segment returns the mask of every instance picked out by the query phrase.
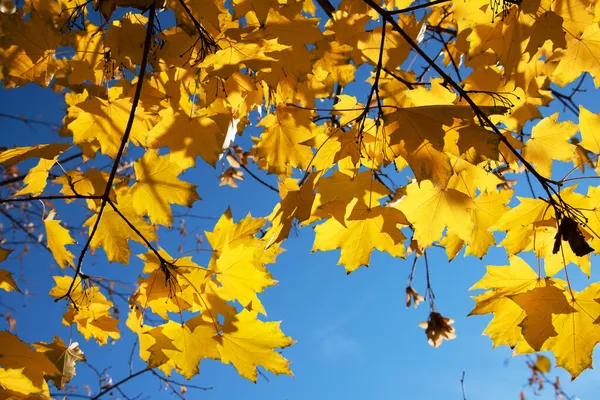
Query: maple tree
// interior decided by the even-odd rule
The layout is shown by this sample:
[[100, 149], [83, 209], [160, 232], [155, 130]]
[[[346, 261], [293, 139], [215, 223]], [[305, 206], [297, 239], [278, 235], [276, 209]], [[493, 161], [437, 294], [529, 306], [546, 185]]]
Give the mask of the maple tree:
[[[304, 0], [26, 0], [18, 6], [5, 0], [0, 9], [0, 77], [6, 90], [34, 84], [63, 94], [66, 110], [56, 141], [6, 149], [0, 155], [7, 192], [0, 213], [26, 236], [47, 246], [60, 269], [49, 295], [69, 305], [61, 321], [101, 345], [121, 338], [120, 320], [138, 337], [140, 358], [169, 377], [174, 370], [188, 379], [197, 374], [203, 358], [233, 365], [241, 376], [256, 382], [259, 366], [275, 374], [293, 374], [288, 362], [278, 350], [295, 343], [275, 322], [264, 321], [265, 309], [258, 294], [276, 283], [266, 266], [275, 262], [293, 228], [314, 227], [314, 251], [340, 250], [339, 262], [349, 273], [369, 264], [373, 249], [414, 262], [406, 290], [407, 306], [429, 301], [428, 320], [421, 325], [433, 347], [455, 337], [452, 321], [438, 310], [429, 280], [423, 297], [411, 286], [415, 265], [422, 262], [429, 276], [427, 254], [434, 247], [444, 248], [450, 261], [461, 251], [482, 259], [494, 244], [506, 250], [510, 265], [487, 267], [487, 273], [471, 288], [485, 291], [475, 296], [473, 315], [494, 314], [485, 332], [495, 345], [507, 345], [518, 355], [548, 350], [574, 378], [592, 366], [592, 353], [600, 338], [600, 284], [596, 282], [576, 292], [568, 275], [572, 263], [590, 277], [590, 255], [600, 253], [600, 190], [594, 184], [600, 152], [599, 116], [573, 100], [588, 74], [600, 86], [599, 7], [593, 0], [438, 0], [413, 4], [413, 0]], [[205, 192], [180, 176], [199, 164], [225, 165], [218, 184], [235, 187], [250, 176], [281, 196], [269, 216], [240, 218], [227, 209], [206, 236], [212, 257], [204, 267], [180, 251], [170, 254], [161, 247], [160, 235], [174, 228], [173, 205], [191, 207]], [[59, 338], [47, 343], [25, 343], [9, 332], [1, 332], [0, 386], [13, 397], [50, 396], [48, 381], [59, 389], [74, 376], [76, 363], [84, 358], [80, 348]], [[134, 255], [145, 263], [135, 287], [124, 299], [130, 307], [127, 317], [117, 314], [108, 281], [84, 273], [94, 251], [111, 263], [128, 264]], [[0, 288], [19, 296], [20, 289], [7, 268], [0, 270]], [[370, 88], [366, 93], [343, 93], [355, 80], [365, 80]], [[69, 212], [82, 213], [81, 226], [65, 226], [61, 219]], [[560, 102], [565, 109], [546, 116], [541, 107]], [[514, 186], [529, 185], [530, 197], [516, 196]], [[12, 248], [4, 243], [0, 258], [8, 266]], [[42, 240], [18, 221], [34, 221]], [[142, 254], [134, 254], [133, 241], [146, 248]], [[259, 136], [248, 135], [249, 126], [256, 125]], [[533, 268], [526, 260], [530, 253], [538, 260]], [[276, 175], [277, 188], [264, 179]], [[32, 211], [40, 200], [44, 209]]]

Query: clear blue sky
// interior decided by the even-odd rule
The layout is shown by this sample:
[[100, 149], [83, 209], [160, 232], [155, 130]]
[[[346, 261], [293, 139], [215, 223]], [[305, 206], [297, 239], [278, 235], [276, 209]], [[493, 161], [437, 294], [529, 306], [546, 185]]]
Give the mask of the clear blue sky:
[[[490, 317], [466, 317], [474, 304], [467, 289], [484, 275], [486, 264], [503, 265], [507, 261], [503, 250], [494, 247], [483, 260], [460, 255], [450, 264], [442, 250], [434, 249], [430, 254], [432, 281], [440, 313], [455, 319], [457, 338], [436, 349], [428, 346], [424, 331], [416, 325], [427, 318], [427, 305], [408, 310], [404, 307], [404, 290], [411, 263], [374, 252], [370, 268], [362, 268], [347, 277], [342, 266], [336, 266], [339, 251], [310, 254], [315, 232], [309, 227], [299, 231], [284, 242], [285, 252], [271, 270], [279, 284], [260, 296], [271, 320], [282, 320], [282, 331], [299, 341], [282, 352], [291, 361], [295, 377], [267, 375], [269, 381], [260, 377], [256, 385], [240, 377], [232, 366], [210, 361], [202, 361], [201, 373], [189, 383], [214, 388], [206, 392], [188, 391], [189, 398], [214, 399], [405, 399], [462, 399], [460, 376], [466, 371], [465, 387], [468, 399], [516, 399], [528, 376], [524, 357], [512, 358], [510, 348], [492, 349], [491, 341], [481, 334]], [[122, 323], [120, 341], [101, 348], [92, 342], [85, 342], [79, 334], [60, 324], [67, 302], [54, 303], [47, 294], [52, 286], [51, 275], [64, 273], [55, 267], [48, 253], [34, 246], [22, 260], [15, 258], [20, 248], [0, 267], [13, 271], [21, 288], [30, 292], [30, 296], [0, 293], [1, 311], [10, 306], [17, 321], [16, 333], [26, 342], [51, 341], [56, 334], [68, 343], [71, 332], [92, 365], [101, 370], [110, 366], [108, 372], [115, 383], [129, 374], [128, 360], [135, 338]], [[219, 172], [199, 161], [197, 170], [186, 172], [185, 179], [198, 185], [198, 192], [202, 198], [190, 212], [196, 215], [218, 218], [229, 204], [237, 221], [251, 211], [254, 216], [267, 216], [279, 197], [249, 177], [236, 189], [217, 186]], [[34, 86], [25, 89], [0, 91], [1, 113], [60, 123], [65, 108], [60, 96]], [[57, 135], [49, 129], [1, 118], [0, 145], [9, 147], [54, 141]], [[102, 275], [133, 282], [141, 270], [141, 262], [133, 256], [129, 265], [108, 264], [101, 253], [96, 257], [90, 257], [85, 272], [91, 275]], [[572, 384], [564, 371], [558, 372], [567, 392], [585, 400], [598, 398], [598, 372], [588, 369]], [[172, 398], [170, 391], [160, 391], [159, 380], [146, 374], [121, 387], [131, 398], [141, 392], [154, 398]], [[73, 385], [89, 385], [97, 392], [97, 377], [86, 365], [79, 365]], [[175, 255], [182, 240], [177, 232], [168, 233], [161, 227], [161, 246]], [[215, 220], [186, 219], [187, 232], [200, 234], [213, 227]], [[591, 87], [578, 98], [593, 111], [599, 111], [597, 92]], [[424, 293], [425, 281], [424, 272], [420, 265], [413, 284], [420, 293]], [[60, 220], [79, 222], [81, 215], [72, 216], [59, 206]], [[193, 253], [195, 261], [202, 265], [207, 265], [208, 253]], [[116, 300], [124, 321], [128, 309], [126, 303]], [[517, 193], [529, 195], [526, 183], [517, 186]], [[264, 179], [275, 185], [275, 177], [259, 172]], [[193, 248], [194, 238], [185, 240], [185, 249]], [[135, 356], [134, 371], [145, 366]], [[552, 391], [548, 388], [541, 399], [553, 398]], [[136, 255], [145, 251], [141, 246], [134, 245]], [[598, 278], [592, 267], [592, 282]], [[80, 235], [75, 238], [82, 244], [84, 237]], [[179, 207], [175, 212], [188, 212]], [[249, 134], [257, 133], [251, 127]]]

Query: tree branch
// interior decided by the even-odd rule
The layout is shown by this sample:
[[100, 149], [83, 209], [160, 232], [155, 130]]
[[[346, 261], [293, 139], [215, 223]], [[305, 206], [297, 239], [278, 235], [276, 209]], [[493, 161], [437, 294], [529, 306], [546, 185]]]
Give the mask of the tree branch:
[[152, 2], [150, 6], [143, 51], [138, 80], [126, 128], [108, 180], [105, 189], [99, 209], [98, 215], [90, 232], [90, 234], [79, 256], [74, 278], [73, 279], [66, 294], [55, 300], [58, 301], [67, 297], [70, 299], [70, 295], [76, 281], [76, 278], [81, 272], [83, 260], [90, 246], [94, 236], [97, 230], [105, 208], [110, 199], [110, 193], [119, 165], [120, 160], [129, 141], [129, 137], [135, 120], [135, 114], [140, 98], [145, 76], [152, 41], [156, 7], [156, 2]]

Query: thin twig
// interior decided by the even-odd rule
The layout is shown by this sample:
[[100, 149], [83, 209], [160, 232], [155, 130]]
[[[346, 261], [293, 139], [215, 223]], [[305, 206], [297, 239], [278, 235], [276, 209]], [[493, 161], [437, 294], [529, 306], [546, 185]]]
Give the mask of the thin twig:
[[141, 370], [125, 378], [113, 385], [101, 391], [100, 393], [93, 397], [91, 397], [91, 400], [96, 400], [103, 396], [105, 394], [117, 388], [121, 385], [136, 377], [152, 370], [151, 368], [147, 368], [142, 370]]

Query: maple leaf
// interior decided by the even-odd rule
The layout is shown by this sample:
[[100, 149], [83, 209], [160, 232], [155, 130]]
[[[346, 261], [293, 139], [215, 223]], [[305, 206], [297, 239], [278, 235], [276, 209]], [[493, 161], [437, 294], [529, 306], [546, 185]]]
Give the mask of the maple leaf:
[[252, 307], [265, 314], [265, 310], [256, 296], [256, 293], [263, 292], [266, 287], [274, 285], [278, 282], [273, 280], [271, 275], [256, 256], [261, 256], [257, 252], [255, 246], [249, 246], [239, 245], [232, 249], [226, 244], [220, 252], [219, 257], [212, 259], [207, 273], [215, 278], [220, 283], [219, 295], [227, 300], [237, 300], [245, 307], [252, 303]]
[[566, 369], [573, 379], [586, 369], [592, 367], [592, 353], [599, 340], [600, 325], [597, 320], [600, 316], [600, 284], [596, 283], [590, 285], [583, 291], [578, 293], [565, 290], [540, 291], [534, 294], [529, 292], [511, 298], [524, 309], [527, 314], [527, 320], [523, 324], [540, 343], [540, 350], [550, 350], [556, 357], [557, 365]]
[[70, 251], [65, 248], [66, 245], [75, 244], [76, 242], [70, 235], [68, 230], [60, 225], [61, 220], [54, 220], [55, 213], [53, 209], [44, 220], [44, 225], [46, 230], [47, 246], [51, 251], [58, 265], [64, 269], [67, 265], [74, 266], [73, 261], [74, 256]]
[[599, 39], [600, 37], [600, 28], [597, 23], [591, 23], [580, 36], [566, 35], [567, 41], [567, 47], [564, 51], [556, 53], [549, 61], [560, 60], [557, 67], [552, 74], [553, 81], [559, 85], [563, 86], [575, 80], [583, 73], [587, 72], [593, 77], [596, 87], [600, 87], [600, 61], [597, 56], [600, 49]]
[[33, 344], [34, 348], [39, 352], [45, 354], [61, 373], [61, 375], [53, 377], [52, 380], [57, 388], [61, 389], [76, 375], [76, 363], [82, 361], [86, 361], [84, 354], [79, 347], [77, 342], [73, 342], [67, 346], [59, 337], [55, 336], [52, 343], [37, 342]]
[[275, 207], [268, 219], [270, 220], [272, 225], [265, 234], [264, 237], [267, 243], [266, 247], [281, 243], [289, 234], [293, 223], [296, 220], [301, 223], [309, 219], [315, 197], [314, 190], [315, 183], [320, 177], [320, 173], [314, 173], [299, 187], [297, 182], [292, 179], [287, 179], [279, 185], [282, 199]]
[[[0, 42], [0, 57], [5, 86], [11, 87], [24, 85], [29, 82], [35, 82], [45, 87], [49, 85], [58, 68], [55, 57], [56, 48], [60, 46], [62, 39], [59, 30], [47, 23], [37, 10], [32, 9], [27, 19], [20, 15], [14, 14], [10, 16], [2, 15], [1, 25], [4, 34]], [[9, 41], [4, 39], [7, 35], [11, 36]]]
[[582, 140], [579, 144], [584, 148], [597, 154], [600, 153], [600, 131], [598, 128], [598, 124], [600, 121], [600, 115], [591, 112], [584, 107], [580, 105], [579, 109], [580, 113], [580, 121], [579, 125], [581, 132]]
[[231, 209], [228, 207], [226, 211], [221, 216], [217, 222], [212, 232], [205, 232], [206, 237], [210, 245], [217, 252], [221, 252], [227, 245], [230, 249], [242, 245], [250, 245], [257, 240], [255, 236], [264, 225], [266, 221], [264, 218], [257, 218], [253, 217], [249, 214], [243, 219], [236, 223], [234, 223]]
[[177, 176], [183, 171], [178, 164], [171, 162], [171, 156], [167, 154], [160, 157], [157, 150], [148, 150], [141, 159], [134, 163], [136, 182], [129, 190], [132, 200], [133, 207], [137, 214], [141, 216], [147, 214], [153, 224], [159, 224], [171, 226], [173, 219], [170, 204], [176, 204], [191, 207], [192, 203], [200, 199], [195, 190], [196, 186], [178, 179]]
[[161, 120], [150, 130], [148, 138], [148, 145], [152, 147], [169, 147], [173, 160], [181, 165], [182, 169], [196, 165], [195, 158], [200, 155], [203, 160], [214, 166], [219, 156], [223, 151], [222, 147], [225, 136], [223, 128], [207, 115], [190, 116], [182, 111], [175, 112], [171, 109], [166, 109], [160, 112]]
[[48, 144], [42, 144], [24, 147], [17, 147], [0, 152], [0, 164], [7, 168], [26, 160], [32, 158], [53, 159], [59, 155], [69, 147], [69, 144], [65, 143], [60, 144], [58, 143], [52, 143]]
[[276, 61], [274, 57], [274, 53], [291, 48], [289, 46], [278, 43], [277, 37], [272, 39], [260, 39], [255, 42], [243, 42], [236, 43], [233, 41], [224, 39], [218, 42], [220, 49], [216, 52], [207, 56], [198, 66], [200, 68], [206, 68], [212, 74], [223, 77], [227, 77], [239, 69], [242, 65], [255, 70], [259, 70], [266, 67]]
[[[61, 192], [66, 196], [103, 196], [109, 177], [108, 173], [92, 168], [83, 172], [70, 170], [65, 174], [58, 177], [53, 182], [62, 185]], [[91, 209], [100, 205], [101, 199], [85, 199]], [[109, 197], [112, 201], [116, 200], [114, 189], [110, 190]], [[76, 199], [64, 199], [68, 204]], [[119, 183], [119, 179], [115, 178], [115, 183]]]
[[473, 224], [471, 215], [469, 211], [475, 208], [473, 201], [470, 197], [454, 189], [436, 188], [430, 180], [419, 183], [412, 183], [406, 187], [407, 196], [395, 206], [404, 213], [409, 222], [413, 225], [415, 233], [414, 237], [423, 248], [428, 246], [439, 240], [445, 227], [456, 234], [462, 239], [466, 241], [471, 239]]
[[243, 377], [255, 382], [257, 378], [257, 366], [261, 366], [272, 373], [278, 374], [293, 375], [288, 361], [275, 351], [276, 348], [283, 348], [292, 345], [295, 341], [281, 332], [278, 322], [263, 322], [257, 319], [256, 311], [243, 310], [234, 316], [225, 319], [222, 333], [216, 337], [218, 343], [217, 348], [222, 362], [226, 364], [231, 363]]
[[[131, 254], [131, 251], [127, 243], [129, 239], [141, 243], [145, 243], [140, 237], [130, 235], [130, 227], [120, 214], [122, 214], [146, 239], [151, 241], [156, 239], [156, 233], [150, 224], [149, 224], [137, 214], [134, 208], [132, 196], [128, 194], [126, 187], [121, 187], [116, 192], [116, 206], [119, 212], [108, 206], [104, 211], [90, 245], [94, 249], [102, 247], [106, 254], [110, 262], [114, 262], [127, 263]], [[83, 226], [88, 226], [91, 232], [98, 216], [94, 215], [84, 222]]]
[[187, 379], [199, 373], [199, 364], [202, 359], [219, 359], [219, 354], [217, 350], [217, 341], [213, 338], [217, 333], [215, 327], [212, 323], [204, 321], [202, 316], [197, 316], [190, 319], [183, 324], [172, 321], [154, 328], [144, 334], [156, 337], [162, 334], [170, 343], [169, 347], [165, 347], [161, 346], [162, 341], [157, 341], [155, 345], [151, 346], [148, 350], [151, 354], [159, 351], [163, 353], [167, 361], [159, 366], [161, 370], [169, 375], [173, 367]]
[[10, 399], [41, 398], [48, 398], [49, 393], [47, 384], [44, 380], [41, 387], [34, 385], [32, 381], [24, 374], [22, 369], [8, 369], [0, 368], [0, 384], [2, 387], [3, 396]]
[[56, 367], [44, 354], [37, 352], [30, 348], [28, 344], [22, 341], [16, 336], [6, 331], [0, 331], [0, 366], [5, 369], [17, 369], [21, 371], [24, 376], [28, 378], [35, 387], [41, 388], [44, 382], [44, 376], [52, 377], [60, 376], [61, 372]]
[[14, 196], [19, 196], [27, 194], [34, 196], [37, 196], [41, 194], [46, 186], [50, 169], [56, 164], [56, 158], [52, 159], [41, 159], [35, 167], [31, 168], [24, 179], [25, 187], [14, 193]]
[[[73, 132], [73, 142], [79, 144], [92, 143], [97, 140], [103, 153], [113, 158], [116, 157], [127, 123], [132, 105], [130, 97], [108, 100], [93, 96], [89, 96], [82, 102], [68, 108], [69, 116], [74, 119], [68, 124], [68, 129]], [[138, 146], [144, 146], [149, 128], [147, 122], [149, 117], [142, 108], [138, 105], [130, 135], [130, 139]]]
[[559, 113], [556, 113], [544, 119], [534, 126], [531, 137], [525, 144], [523, 151], [523, 157], [527, 160], [535, 165], [538, 172], [543, 176], [550, 178], [552, 169], [552, 160], [568, 161], [573, 157], [574, 147], [568, 140], [577, 132], [577, 126], [570, 121], [560, 122], [556, 122], [558, 117]]
[[60, 298], [69, 292], [70, 284], [75, 278], [75, 282], [69, 296], [72, 302], [71, 307], [67, 310], [63, 316], [63, 324], [68, 326], [75, 323], [80, 333], [88, 340], [93, 336], [99, 344], [106, 344], [109, 336], [114, 339], [119, 339], [120, 335], [117, 325], [118, 320], [114, 318], [110, 315], [110, 310], [113, 306], [112, 302], [106, 299], [106, 297], [100, 292], [98, 287], [92, 286], [84, 287], [88, 285], [78, 277], [74, 278], [66, 276], [54, 276], [55, 285], [50, 292], [51, 297]]
[[340, 248], [341, 252], [338, 264], [343, 265], [348, 273], [352, 272], [363, 265], [368, 266], [371, 254], [374, 249], [386, 252], [397, 257], [404, 257], [404, 249], [403, 242], [406, 238], [399, 229], [408, 223], [403, 214], [395, 208], [381, 206], [369, 207], [356, 199], [343, 208], [346, 210], [344, 224], [331, 217], [326, 222], [315, 227], [316, 235], [312, 251], [326, 251]]
[[256, 151], [258, 158], [265, 159], [268, 167], [268, 172], [279, 174], [286, 174], [288, 165], [306, 170], [313, 155], [312, 150], [307, 146], [303, 144], [314, 136], [315, 127], [310, 118], [310, 112], [306, 110], [280, 107], [274, 113], [269, 114], [262, 119], [259, 125], [265, 128], [265, 130], [256, 144]]
[[470, 290], [481, 289], [487, 289], [488, 291], [473, 298], [477, 303], [469, 315], [481, 315], [493, 313], [494, 317], [483, 332], [492, 339], [494, 346], [506, 345], [512, 348], [518, 344], [522, 336], [521, 324], [526, 315], [516, 302], [511, 297], [539, 287], [543, 288], [560, 283], [560, 281], [545, 279], [541, 279], [535, 271], [523, 260], [517, 256], [510, 256], [509, 260], [510, 266], [486, 266], [487, 272], [485, 276], [470, 288]]

